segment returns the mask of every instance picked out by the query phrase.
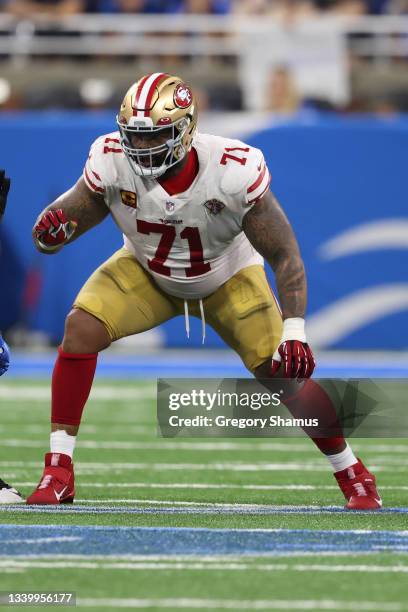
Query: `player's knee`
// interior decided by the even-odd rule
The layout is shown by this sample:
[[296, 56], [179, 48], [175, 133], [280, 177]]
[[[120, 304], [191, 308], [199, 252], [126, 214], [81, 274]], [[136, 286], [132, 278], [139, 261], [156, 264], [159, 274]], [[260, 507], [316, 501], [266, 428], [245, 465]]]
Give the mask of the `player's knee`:
[[291, 402], [291, 404], [287, 403], [285, 405], [291, 410], [293, 410], [293, 400], [299, 397], [299, 393], [303, 388], [303, 384], [297, 378], [286, 378], [283, 369], [282, 364], [276, 372], [272, 373], [272, 356], [255, 369], [254, 375], [257, 380], [260, 380], [262, 385], [269, 391], [273, 393], [279, 392], [281, 401], [284, 402]]
[[62, 344], [63, 351], [70, 353], [96, 353], [106, 348], [111, 344], [111, 340], [104, 324], [99, 320], [90, 314], [78, 308], [73, 308], [66, 317], [64, 337]]

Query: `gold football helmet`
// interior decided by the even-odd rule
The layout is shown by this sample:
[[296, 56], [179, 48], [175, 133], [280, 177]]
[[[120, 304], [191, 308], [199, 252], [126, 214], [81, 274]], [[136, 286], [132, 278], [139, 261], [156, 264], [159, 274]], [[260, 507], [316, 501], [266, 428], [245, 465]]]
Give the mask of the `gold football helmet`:
[[155, 73], [144, 76], [130, 87], [125, 96], [116, 119], [121, 137], [121, 146], [133, 171], [139, 176], [150, 178], [157, 178], [183, 159], [191, 147], [197, 124], [197, 109], [195, 97], [190, 87], [178, 77], [162, 73]]

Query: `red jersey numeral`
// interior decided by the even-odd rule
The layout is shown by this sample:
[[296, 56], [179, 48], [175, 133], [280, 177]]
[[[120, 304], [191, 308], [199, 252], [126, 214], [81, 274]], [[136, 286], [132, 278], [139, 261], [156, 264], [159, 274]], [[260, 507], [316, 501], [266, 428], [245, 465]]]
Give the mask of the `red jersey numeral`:
[[[105, 144], [103, 151], [104, 154], [110, 153], [114, 153], [118, 152], [119, 153], [123, 151], [120, 147], [120, 143], [119, 139], [116, 139], [107, 137], [104, 141], [104, 146]], [[110, 142], [114, 143], [118, 146], [113, 147], [105, 146]]]
[[249, 147], [245, 148], [241, 147], [235, 147], [231, 148], [225, 148], [226, 153], [223, 154], [221, 158], [220, 163], [222, 165], [226, 165], [228, 162], [228, 160], [232, 160], [237, 162], [241, 164], [243, 166], [245, 165], [247, 161], [247, 157], [240, 157], [233, 155], [230, 154], [231, 151], [242, 151], [247, 153], [251, 150], [250, 149]]
[[143, 234], [157, 233], [162, 235], [157, 248], [155, 256], [152, 260], [148, 260], [148, 265], [151, 270], [169, 277], [171, 274], [171, 268], [164, 265], [164, 263], [168, 257], [176, 236], [175, 226], [149, 222], [142, 220], [137, 220], [137, 231]]
[[[147, 262], [150, 269], [155, 272], [170, 277], [172, 269], [164, 264], [169, 255], [176, 237], [176, 230], [174, 226], [150, 222], [137, 219], [137, 231], [146, 235], [153, 233], [162, 234], [154, 258]], [[189, 248], [191, 266], [185, 269], [186, 275], [189, 278], [201, 275], [211, 270], [210, 264], [204, 262], [202, 241], [197, 227], [185, 227], [180, 234], [181, 238], [187, 240]]]
[[189, 246], [191, 267], [185, 269], [186, 275], [188, 277], [194, 277], [208, 272], [211, 268], [210, 264], [203, 261], [203, 247], [198, 227], [187, 227], [181, 232], [180, 237], [187, 240]]

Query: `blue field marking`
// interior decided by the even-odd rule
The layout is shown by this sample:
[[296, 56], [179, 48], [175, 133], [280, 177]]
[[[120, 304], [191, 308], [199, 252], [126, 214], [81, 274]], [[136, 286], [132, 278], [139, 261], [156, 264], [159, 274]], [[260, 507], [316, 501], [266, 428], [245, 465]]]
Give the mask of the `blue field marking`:
[[408, 507], [390, 507], [367, 511], [349, 510], [341, 506], [284, 506], [262, 505], [246, 505], [233, 504], [229, 506], [225, 504], [221, 505], [204, 505], [150, 506], [132, 505], [134, 506], [106, 505], [95, 506], [89, 505], [71, 505], [29, 506], [21, 504], [13, 505], [0, 505], [0, 516], [2, 512], [58, 514], [58, 513], [73, 514], [157, 514], [164, 515], [168, 514], [185, 515], [269, 515], [302, 514], [318, 515], [325, 514], [361, 514], [365, 515], [373, 513], [380, 514], [408, 514]]
[[[248, 372], [238, 357], [233, 352], [217, 351], [197, 351], [182, 351], [176, 352], [163, 350], [154, 354], [130, 355], [121, 355], [109, 353], [101, 353], [98, 362], [97, 376], [118, 379], [149, 379], [173, 377], [220, 378], [232, 378], [248, 377]], [[380, 358], [374, 363], [365, 363], [359, 356], [351, 357], [346, 362], [342, 359], [331, 358], [318, 360], [315, 377], [326, 378], [408, 378], [408, 358], [396, 361], [388, 357]], [[32, 354], [15, 352], [7, 376], [16, 377], [49, 378], [52, 373], [56, 353]]]
[[279, 529], [275, 530], [261, 529], [215, 529], [191, 528], [53, 526], [0, 525], [1, 547], [0, 557], [13, 556], [26, 556], [28, 543], [31, 555], [102, 555], [106, 556], [141, 555], [234, 555], [279, 554], [347, 552], [355, 553], [396, 552], [408, 553], [408, 532], [391, 531], [335, 530]]
[[[207, 378], [232, 377], [248, 377], [248, 372], [236, 355], [223, 352], [218, 356], [216, 350], [213, 356], [208, 357], [208, 352], [195, 351], [193, 356], [190, 351], [183, 355], [182, 351], [175, 355], [164, 350], [159, 353], [139, 355], [116, 355], [101, 353], [98, 359], [97, 375], [102, 378], [125, 379], [154, 379], [160, 377], [194, 377]], [[8, 372], [8, 376], [14, 377], [47, 378], [51, 376], [55, 360], [55, 354], [33, 355], [22, 353], [14, 353], [12, 365]]]

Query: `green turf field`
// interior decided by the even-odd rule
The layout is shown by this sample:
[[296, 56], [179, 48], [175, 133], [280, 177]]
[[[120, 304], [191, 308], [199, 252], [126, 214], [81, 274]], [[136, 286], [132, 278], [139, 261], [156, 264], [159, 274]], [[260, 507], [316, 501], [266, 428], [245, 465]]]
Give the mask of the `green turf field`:
[[[76, 454], [77, 497], [75, 505], [33, 511], [25, 507], [0, 509], [0, 591], [77, 591], [78, 606], [104, 610], [133, 609], [290, 610], [357, 610], [407, 611], [408, 556], [407, 512], [348, 513], [336, 511], [344, 502], [326, 462], [307, 439], [162, 439], [157, 437], [155, 422], [155, 382], [99, 381], [87, 406]], [[0, 475], [28, 495], [40, 478], [43, 453], [48, 450], [49, 388], [47, 383], [7, 379], [0, 383], [1, 422]], [[408, 443], [404, 440], [354, 440], [354, 449], [376, 473], [386, 509], [408, 507]], [[131, 527], [169, 528], [173, 529], [122, 529]], [[13, 532], [4, 525], [20, 525]], [[90, 530], [86, 527], [101, 525], [102, 529]], [[35, 530], [34, 525], [51, 526]]]

